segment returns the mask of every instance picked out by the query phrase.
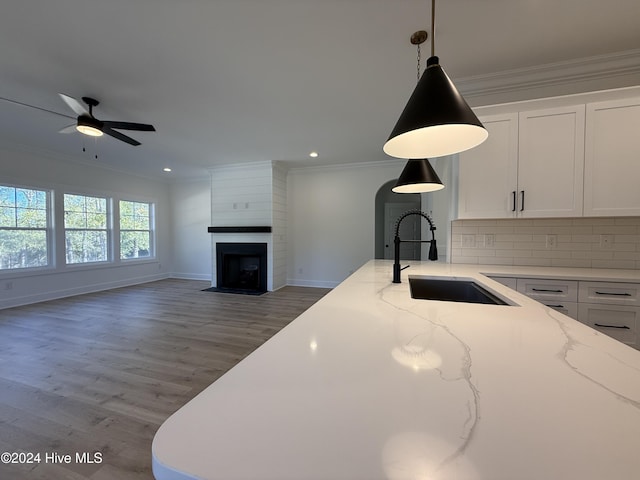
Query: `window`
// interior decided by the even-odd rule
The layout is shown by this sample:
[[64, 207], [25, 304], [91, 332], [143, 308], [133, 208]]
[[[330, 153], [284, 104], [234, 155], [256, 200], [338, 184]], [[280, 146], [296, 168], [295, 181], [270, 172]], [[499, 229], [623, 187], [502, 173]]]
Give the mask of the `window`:
[[0, 270], [37, 267], [43, 267], [49, 265], [48, 242], [48, 219], [49, 197], [48, 192], [39, 190], [0, 185]]
[[108, 260], [108, 225], [107, 198], [68, 194], [64, 194], [64, 219], [66, 264], [72, 264], [94, 262], [103, 262]]
[[145, 203], [129, 201], [119, 201], [120, 221], [120, 259], [126, 259], [152, 257], [154, 256], [153, 247], [153, 229], [152, 231], [153, 221], [152, 217], [153, 211], [153, 205], [149, 203]]

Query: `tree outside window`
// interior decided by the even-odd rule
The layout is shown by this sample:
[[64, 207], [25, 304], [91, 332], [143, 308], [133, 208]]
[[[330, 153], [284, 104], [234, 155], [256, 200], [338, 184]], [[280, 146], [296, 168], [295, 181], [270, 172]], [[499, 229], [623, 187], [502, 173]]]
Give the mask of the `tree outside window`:
[[64, 218], [66, 263], [71, 264], [108, 261], [108, 225], [107, 198], [68, 194], [64, 194]]
[[153, 211], [152, 204], [132, 201], [119, 201], [120, 221], [120, 256], [122, 260], [149, 257], [154, 257], [153, 246], [152, 224], [153, 226], [152, 215]]
[[0, 185], [0, 270], [39, 267], [44, 267], [49, 264], [48, 243], [48, 219], [49, 197], [48, 192], [40, 190]]

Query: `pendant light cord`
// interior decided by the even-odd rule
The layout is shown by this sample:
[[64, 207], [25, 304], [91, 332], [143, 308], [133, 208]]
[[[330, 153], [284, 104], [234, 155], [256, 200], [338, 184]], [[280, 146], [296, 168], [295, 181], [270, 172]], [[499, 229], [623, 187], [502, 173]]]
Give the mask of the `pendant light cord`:
[[432, 0], [431, 22], [431, 57], [435, 56], [435, 0]]
[[419, 82], [420, 78], [420, 73], [421, 67], [420, 69], [421, 57], [421, 51], [420, 44], [417, 44], [417, 83]]

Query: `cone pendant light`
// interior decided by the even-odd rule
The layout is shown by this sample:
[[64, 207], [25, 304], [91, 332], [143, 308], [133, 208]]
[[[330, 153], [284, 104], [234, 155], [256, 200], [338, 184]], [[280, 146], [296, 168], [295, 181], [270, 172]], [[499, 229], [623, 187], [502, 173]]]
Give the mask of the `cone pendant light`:
[[409, 159], [445, 156], [467, 150], [480, 144], [488, 137], [488, 133], [440, 65], [438, 56], [434, 56], [435, 0], [432, 0], [432, 13], [431, 56], [428, 60], [426, 69], [383, 148], [384, 152], [392, 157]]
[[443, 189], [444, 185], [431, 165], [428, 159], [410, 159], [406, 164], [396, 184], [391, 190], [396, 193], [419, 193], [435, 191]]

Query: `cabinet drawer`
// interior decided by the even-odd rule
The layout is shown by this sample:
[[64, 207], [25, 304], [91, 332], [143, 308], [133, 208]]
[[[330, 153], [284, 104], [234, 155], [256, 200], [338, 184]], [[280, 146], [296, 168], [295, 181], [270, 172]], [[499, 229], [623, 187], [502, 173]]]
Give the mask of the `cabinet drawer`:
[[517, 278], [517, 291], [539, 301], [551, 301], [578, 302], [578, 282], [570, 280], [553, 280], [545, 279]]
[[547, 300], [539, 302], [570, 317], [576, 320], [578, 319], [578, 303], [574, 302], [555, 301], [545, 301]]
[[580, 303], [578, 309], [578, 320], [583, 323], [609, 336], [634, 347], [638, 348], [638, 327], [640, 312], [640, 307], [617, 305], [606, 305], [598, 304]]
[[630, 305], [640, 305], [640, 284], [611, 282], [597, 282], [579, 281], [579, 302], [605, 304]]

